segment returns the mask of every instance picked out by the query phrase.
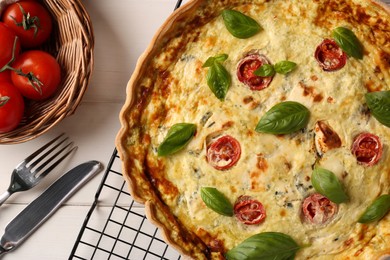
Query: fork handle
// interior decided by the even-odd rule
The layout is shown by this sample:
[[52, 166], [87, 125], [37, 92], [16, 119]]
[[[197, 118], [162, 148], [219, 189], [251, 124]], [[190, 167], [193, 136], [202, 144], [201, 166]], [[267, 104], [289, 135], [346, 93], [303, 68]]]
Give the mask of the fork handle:
[[0, 206], [10, 197], [11, 193], [7, 190], [7, 191], [0, 195]]

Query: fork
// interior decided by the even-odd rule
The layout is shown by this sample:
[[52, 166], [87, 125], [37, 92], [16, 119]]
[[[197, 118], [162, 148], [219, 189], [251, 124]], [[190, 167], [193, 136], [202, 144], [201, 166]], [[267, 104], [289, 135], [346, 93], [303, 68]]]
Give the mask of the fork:
[[11, 177], [11, 181], [7, 191], [0, 195], [0, 207], [13, 193], [28, 190], [36, 185], [63, 160], [74, 151], [77, 149], [77, 146], [73, 146], [73, 142], [68, 142], [69, 138], [61, 134], [40, 148], [17, 165], [13, 171]]

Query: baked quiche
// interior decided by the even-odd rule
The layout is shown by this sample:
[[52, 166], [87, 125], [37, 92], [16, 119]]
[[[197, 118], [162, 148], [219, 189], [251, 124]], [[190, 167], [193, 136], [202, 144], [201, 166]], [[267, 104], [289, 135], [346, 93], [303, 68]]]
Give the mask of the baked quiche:
[[127, 87], [127, 99], [120, 114], [121, 128], [115, 141], [123, 164], [123, 173], [135, 200], [144, 203], [148, 218], [160, 228], [167, 242], [188, 258], [201, 259], [389, 259], [390, 253], [390, 10], [384, 3], [366, 0], [194, 0], [177, 9], [158, 31], [149, 47], [140, 58]]

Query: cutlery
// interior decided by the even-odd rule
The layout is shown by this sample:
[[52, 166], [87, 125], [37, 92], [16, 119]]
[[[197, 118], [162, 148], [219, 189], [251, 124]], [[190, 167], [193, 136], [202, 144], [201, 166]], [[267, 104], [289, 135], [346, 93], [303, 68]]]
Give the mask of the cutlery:
[[[63, 145], [68, 139], [67, 137], [63, 138], [65, 134], [61, 134], [39, 149], [29, 156], [16, 166], [11, 176], [11, 181], [7, 191], [0, 195], [0, 207], [14, 192], [24, 191], [30, 189], [36, 185], [50, 172], [64, 159], [70, 154], [77, 149], [77, 146], [73, 147], [73, 142], [67, 143], [64, 147]], [[54, 160], [64, 152], [66, 152], [54, 162], [53, 161]], [[61, 149], [53, 154], [57, 148]], [[52, 161], [54, 163], [49, 166]]]
[[13, 249], [23, 241], [45, 221], [68, 199], [84, 184], [99, 172], [103, 167], [101, 163], [97, 161], [89, 161], [79, 165], [69, 171], [61, 177], [55, 182], [37, 198], [33, 201], [10, 222], [5, 229], [5, 232], [0, 241], [0, 255], [1, 255]]

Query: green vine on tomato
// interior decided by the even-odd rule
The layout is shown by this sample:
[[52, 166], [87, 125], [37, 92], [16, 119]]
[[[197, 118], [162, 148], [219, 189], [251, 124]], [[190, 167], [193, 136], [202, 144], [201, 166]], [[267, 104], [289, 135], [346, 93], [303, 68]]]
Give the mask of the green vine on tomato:
[[31, 72], [25, 73], [23, 73], [21, 69], [16, 69], [11, 66], [11, 65], [15, 60], [15, 55], [18, 39], [17, 35], [15, 38], [13, 47], [11, 60], [5, 65], [0, 69], [0, 73], [3, 72], [8, 69], [9, 70], [13, 71], [17, 74], [19, 75], [27, 78], [33, 88], [41, 95], [42, 95], [42, 87], [43, 83]]

